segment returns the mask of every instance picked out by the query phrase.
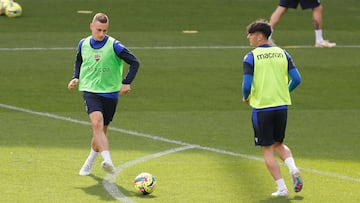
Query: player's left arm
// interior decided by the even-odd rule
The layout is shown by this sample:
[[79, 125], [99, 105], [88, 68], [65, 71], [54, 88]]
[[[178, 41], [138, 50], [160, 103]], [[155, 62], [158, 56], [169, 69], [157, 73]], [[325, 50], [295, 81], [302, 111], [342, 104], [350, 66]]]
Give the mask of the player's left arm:
[[300, 84], [302, 80], [301, 76], [292, 59], [290, 55], [286, 52], [285, 51], [288, 61], [288, 73], [291, 79], [289, 82], [288, 87], [288, 88], [290, 92], [292, 91]]
[[126, 94], [131, 91], [131, 87], [130, 85], [135, 78], [137, 73], [140, 66], [139, 60], [136, 58], [134, 54], [124, 46], [117, 41], [114, 44], [114, 49], [117, 56], [123, 60], [128, 64], [129, 64], [129, 68], [127, 73], [122, 82], [122, 86], [120, 92], [120, 94]]

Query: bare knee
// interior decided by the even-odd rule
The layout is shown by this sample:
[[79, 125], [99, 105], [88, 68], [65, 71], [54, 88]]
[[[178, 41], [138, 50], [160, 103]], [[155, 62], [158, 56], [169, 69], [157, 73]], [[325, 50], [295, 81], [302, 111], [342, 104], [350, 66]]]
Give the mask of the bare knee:
[[320, 5], [314, 8], [313, 9], [313, 13], [315, 13], [322, 14], [323, 8], [323, 7], [320, 3]]
[[91, 125], [95, 134], [96, 132], [100, 131], [102, 132], [104, 127], [103, 120], [103, 116], [101, 112], [94, 112], [90, 114]]
[[292, 157], [292, 155], [291, 151], [285, 144], [277, 142], [277, 143], [274, 144], [274, 149], [280, 158], [281, 159], [284, 161], [286, 158], [291, 157]]
[[279, 6], [278, 6], [274, 12], [272, 14], [270, 18], [270, 22], [269, 22], [272, 28], [274, 28], [276, 25], [280, 20], [280, 19], [282, 16], [287, 10], [287, 8]]

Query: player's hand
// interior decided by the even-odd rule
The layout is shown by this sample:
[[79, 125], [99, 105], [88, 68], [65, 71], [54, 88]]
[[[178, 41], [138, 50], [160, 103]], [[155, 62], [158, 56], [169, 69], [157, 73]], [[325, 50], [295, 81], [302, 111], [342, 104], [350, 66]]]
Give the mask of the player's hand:
[[79, 79], [75, 78], [71, 80], [68, 85], [68, 89], [71, 90], [72, 90], [77, 86]]
[[122, 84], [120, 92], [120, 95], [128, 94], [131, 90], [131, 88], [130, 84]]
[[248, 104], [249, 104], [249, 96], [247, 99], [243, 98], [243, 103]]

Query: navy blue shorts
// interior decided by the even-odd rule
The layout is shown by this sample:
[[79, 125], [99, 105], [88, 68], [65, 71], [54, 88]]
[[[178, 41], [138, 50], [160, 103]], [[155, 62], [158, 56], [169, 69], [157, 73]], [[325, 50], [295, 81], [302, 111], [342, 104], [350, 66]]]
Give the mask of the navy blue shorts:
[[83, 92], [84, 103], [86, 108], [87, 113], [89, 114], [93, 112], [98, 111], [102, 112], [104, 121], [104, 125], [107, 126], [111, 122], [116, 111], [118, 100], [104, 97], [100, 96], [96, 94], [87, 92]]
[[282, 143], [284, 139], [287, 120], [287, 109], [268, 110], [264, 111], [258, 110], [252, 110], [252, 120], [254, 131], [254, 140], [256, 146], [269, 146], [277, 142]]
[[311, 9], [319, 6], [320, 4], [320, 0], [280, 0], [279, 5], [280, 6], [287, 8], [291, 8], [296, 9], [299, 3], [300, 3], [302, 9]]

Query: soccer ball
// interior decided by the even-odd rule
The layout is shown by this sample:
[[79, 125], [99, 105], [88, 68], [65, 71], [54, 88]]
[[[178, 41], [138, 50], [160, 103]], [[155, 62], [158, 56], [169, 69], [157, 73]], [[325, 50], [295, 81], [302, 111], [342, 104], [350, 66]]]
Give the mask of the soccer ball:
[[5, 14], [5, 10], [8, 5], [10, 1], [11, 0], [0, 0], [0, 15], [4, 15]]
[[22, 9], [20, 5], [16, 2], [9, 1], [9, 2], [5, 9], [5, 15], [12, 18], [15, 17], [21, 16], [22, 14]]
[[135, 190], [139, 193], [145, 195], [152, 193], [154, 190], [156, 185], [156, 181], [155, 177], [151, 174], [146, 172], [142, 172], [144, 173], [141, 173], [135, 178], [134, 183]]

